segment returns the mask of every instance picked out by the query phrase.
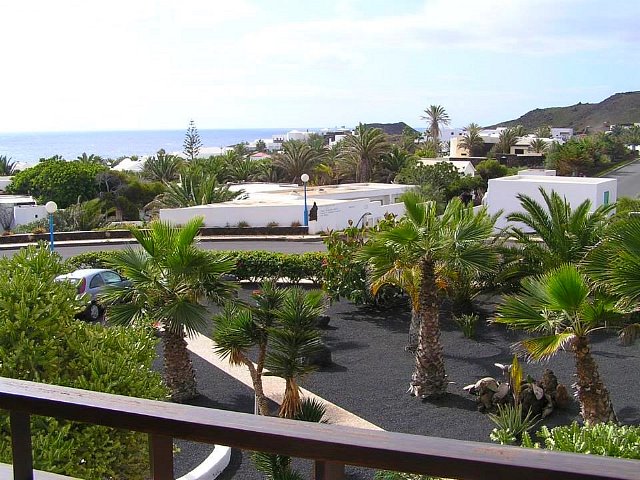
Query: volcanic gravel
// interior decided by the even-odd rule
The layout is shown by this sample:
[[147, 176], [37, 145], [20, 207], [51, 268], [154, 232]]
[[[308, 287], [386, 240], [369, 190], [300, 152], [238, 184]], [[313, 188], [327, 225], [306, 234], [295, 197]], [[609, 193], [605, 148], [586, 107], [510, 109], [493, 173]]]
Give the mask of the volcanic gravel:
[[[487, 416], [477, 411], [475, 398], [464, 391], [463, 387], [487, 375], [500, 380], [501, 372], [493, 363], [509, 364], [512, 360], [511, 345], [524, 336], [519, 332], [510, 331], [501, 326], [480, 322], [474, 339], [466, 339], [446, 311], [441, 316], [442, 341], [449, 383], [448, 394], [437, 400], [423, 401], [406, 393], [414, 366], [413, 356], [405, 351], [410, 314], [404, 307], [383, 311], [361, 307], [342, 300], [328, 307], [327, 312], [331, 319], [328, 329], [324, 330], [324, 340], [332, 352], [333, 365], [310, 374], [300, 383], [303, 387], [388, 431], [443, 437], [490, 443], [489, 435], [494, 426]], [[640, 424], [639, 388], [637, 374], [640, 363], [639, 345], [621, 346], [614, 332], [601, 331], [592, 336], [592, 351], [611, 397], [620, 422], [627, 424]], [[197, 356], [193, 355], [201, 396], [192, 404], [249, 413], [253, 412], [253, 391]], [[547, 363], [523, 364], [525, 372], [538, 380], [546, 367], [553, 370], [559, 381], [570, 387], [574, 380], [575, 365], [569, 352], [561, 352]], [[253, 467], [249, 453], [234, 449], [230, 465], [218, 479], [264, 479]], [[210, 446], [180, 442], [181, 451], [175, 456], [176, 475], [182, 475], [194, 467], [210, 453]], [[575, 402], [568, 409], [555, 411], [544, 423], [550, 426], [569, 423], [580, 418], [578, 406]], [[347, 466], [347, 479], [373, 479], [374, 470]], [[310, 477], [311, 463], [297, 459], [293, 464]], [[239, 296], [246, 299], [256, 286], [244, 285]]]

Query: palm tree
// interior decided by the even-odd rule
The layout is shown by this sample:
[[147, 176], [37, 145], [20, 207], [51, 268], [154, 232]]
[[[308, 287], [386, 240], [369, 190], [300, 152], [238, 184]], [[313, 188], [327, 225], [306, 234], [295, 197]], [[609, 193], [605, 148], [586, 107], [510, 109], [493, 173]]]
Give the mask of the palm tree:
[[428, 109], [424, 110], [425, 115], [420, 117], [422, 120], [426, 120], [429, 124], [428, 129], [428, 133], [431, 140], [434, 144], [436, 151], [439, 151], [439, 142], [441, 130], [441, 126], [448, 125], [450, 124], [450, 119], [444, 108], [440, 105], [430, 105]]
[[438, 291], [440, 272], [456, 272], [460, 275], [474, 275], [492, 270], [497, 261], [497, 255], [486, 241], [492, 235], [495, 219], [489, 216], [485, 208], [476, 213], [457, 198], [452, 199], [441, 216], [437, 214], [435, 201], [425, 202], [416, 192], [409, 192], [403, 197], [406, 214], [397, 225], [373, 234], [370, 242], [364, 246], [360, 255], [369, 262], [372, 281], [393, 283], [406, 289], [419, 283], [419, 291], [416, 305], [420, 326], [415, 369], [409, 390], [413, 394], [422, 398], [444, 394], [447, 386], [440, 336]]
[[179, 157], [172, 155], [168, 155], [161, 149], [156, 156], [149, 157], [145, 163], [142, 172], [142, 176], [153, 181], [159, 181], [165, 183], [169, 183], [178, 179], [183, 160]]
[[536, 129], [535, 132], [536, 137], [541, 138], [551, 138], [551, 127], [547, 125], [548, 126], [541, 126]]
[[269, 329], [270, 350], [267, 354], [265, 364], [269, 371], [268, 375], [278, 376], [285, 380], [285, 393], [279, 411], [279, 416], [285, 418], [294, 418], [300, 411], [302, 403], [298, 379], [315, 369], [304, 360], [319, 350], [321, 345], [320, 341], [321, 336], [315, 325], [318, 317], [322, 312], [323, 306], [323, 293], [319, 291], [306, 292], [297, 287], [286, 289], [280, 307], [277, 311], [278, 327]]
[[189, 172], [183, 176], [181, 183], [170, 183], [166, 185], [166, 191], [160, 194], [151, 202], [145, 206], [145, 210], [156, 210], [162, 208], [183, 208], [224, 202], [232, 200], [241, 194], [244, 190], [230, 191], [230, 185], [223, 184], [219, 184], [215, 176], [201, 176], [194, 172]]
[[478, 156], [481, 154], [484, 147], [484, 141], [480, 134], [480, 125], [472, 123], [465, 128], [465, 132], [462, 137], [459, 143], [460, 147], [464, 148], [469, 152], [469, 156]]
[[505, 276], [526, 274], [527, 275], [543, 273], [554, 267], [564, 263], [577, 263], [582, 261], [587, 252], [601, 239], [609, 217], [614, 205], [601, 206], [591, 212], [591, 201], [586, 200], [573, 209], [567, 200], [554, 191], [550, 194], [540, 187], [540, 193], [544, 201], [544, 206], [525, 194], [519, 194], [517, 197], [525, 211], [509, 214], [507, 219], [512, 222], [519, 222], [524, 226], [512, 227], [510, 234], [522, 249], [522, 253], [525, 261], [512, 266], [503, 272]]
[[386, 140], [383, 131], [377, 128], [370, 128], [360, 123], [356, 129], [354, 135], [350, 135], [343, 140], [344, 144], [342, 154], [346, 160], [357, 165], [355, 182], [367, 182], [371, 181], [373, 167], [389, 149], [389, 145]]
[[600, 377], [597, 365], [590, 351], [589, 335], [606, 324], [607, 320], [615, 317], [617, 312], [611, 308], [612, 302], [596, 295], [590, 290], [589, 281], [574, 265], [564, 265], [536, 278], [525, 279], [522, 284], [522, 294], [506, 296], [502, 305], [498, 307], [498, 314], [494, 322], [540, 335], [520, 342], [516, 346], [532, 360], [538, 361], [548, 359], [567, 346], [574, 355], [576, 366], [577, 380], [575, 384], [576, 394], [581, 407], [581, 413], [586, 423], [617, 422], [608, 391]]
[[[260, 290], [252, 295], [256, 305], [248, 307], [240, 306], [236, 302], [227, 304], [222, 313], [214, 317], [215, 326], [213, 339], [216, 344], [215, 351], [223, 359], [227, 358], [232, 365], [246, 365], [251, 375], [256, 401], [257, 413], [269, 416], [268, 400], [263, 391], [262, 379], [266, 357], [270, 329], [277, 323], [277, 310], [281, 307], [285, 292], [277, 287], [274, 282], [267, 282], [262, 285]], [[258, 348], [257, 359], [254, 365], [249, 356], [249, 350], [254, 347]]]
[[515, 129], [511, 128], [507, 128], [500, 132], [498, 140], [494, 147], [496, 153], [500, 153], [509, 154], [512, 147], [516, 145], [518, 141], [518, 136]]
[[541, 138], [536, 138], [531, 141], [530, 145], [530, 149], [534, 152], [543, 154], [547, 152], [548, 148], [548, 142], [546, 142]]
[[379, 168], [375, 169], [375, 175], [380, 182], [387, 183], [392, 183], [395, 177], [405, 165], [407, 165], [412, 156], [407, 150], [396, 145], [393, 145], [390, 151], [382, 156], [379, 164]]
[[164, 222], [152, 222], [148, 230], [131, 227], [130, 231], [142, 249], [129, 248], [114, 253], [108, 263], [128, 278], [131, 284], [105, 289], [104, 300], [109, 306], [108, 313], [110, 322], [123, 325], [132, 324], [155, 325], [163, 329], [164, 376], [173, 401], [182, 402], [197, 396], [195, 373], [189, 355], [185, 338], [205, 329], [209, 315], [204, 300], [220, 303], [230, 297], [234, 290], [232, 285], [222, 280], [222, 276], [229, 273], [234, 266], [234, 262], [225, 255], [215, 257], [195, 246], [195, 238], [202, 224], [202, 218], [193, 218], [184, 227], [178, 228]]
[[0, 155], [0, 175], [5, 176], [10, 176], [16, 174], [16, 163], [10, 160], [12, 159], [4, 155]]
[[274, 157], [274, 163], [283, 173], [283, 178], [290, 182], [295, 182], [301, 184], [300, 178], [303, 173], [311, 173], [322, 158], [320, 154], [306, 143], [295, 140], [290, 140], [283, 143], [283, 152]]

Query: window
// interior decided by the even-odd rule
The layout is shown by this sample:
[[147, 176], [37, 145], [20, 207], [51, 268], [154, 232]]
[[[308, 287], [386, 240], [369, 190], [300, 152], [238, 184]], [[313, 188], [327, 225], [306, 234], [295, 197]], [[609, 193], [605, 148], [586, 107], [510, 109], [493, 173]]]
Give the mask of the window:
[[603, 201], [604, 201], [604, 205], [608, 205], [610, 202], [610, 193], [609, 191], [605, 191]]
[[91, 279], [89, 287], [91, 289], [93, 289], [101, 286], [105, 284], [104, 283], [102, 278], [99, 273]]
[[117, 273], [108, 271], [106, 272], [102, 272], [102, 276], [105, 284], [110, 284], [119, 283], [123, 280], [122, 279]]

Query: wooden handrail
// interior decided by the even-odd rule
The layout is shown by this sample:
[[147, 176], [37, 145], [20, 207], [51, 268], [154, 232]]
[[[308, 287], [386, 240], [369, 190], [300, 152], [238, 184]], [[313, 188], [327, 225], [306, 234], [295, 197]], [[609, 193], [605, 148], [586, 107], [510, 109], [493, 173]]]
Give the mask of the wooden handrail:
[[[35, 414], [149, 433], [153, 443], [167, 447], [167, 438], [178, 438], [212, 444], [221, 444], [242, 449], [267, 452], [312, 459], [322, 462], [316, 471], [336, 472], [335, 466], [344, 464], [465, 479], [571, 480], [638, 479], [640, 475], [640, 462], [593, 455], [583, 455], [498, 445], [304, 422], [120, 396], [5, 378], [0, 378], [0, 408], [29, 415]], [[154, 472], [154, 478], [167, 478], [167, 472]], [[323, 478], [338, 478], [340, 474], [330, 473]]]

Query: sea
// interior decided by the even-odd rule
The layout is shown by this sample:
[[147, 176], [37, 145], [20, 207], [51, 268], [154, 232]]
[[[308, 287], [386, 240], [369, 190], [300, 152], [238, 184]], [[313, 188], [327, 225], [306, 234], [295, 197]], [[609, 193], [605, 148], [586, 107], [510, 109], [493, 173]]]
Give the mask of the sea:
[[[5, 156], [15, 162], [29, 166], [36, 164], [40, 159], [59, 155], [68, 160], [73, 160], [84, 153], [97, 155], [106, 159], [114, 159], [134, 155], [142, 156], [153, 155], [162, 148], [169, 153], [182, 152], [186, 129], [178, 130], [120, 131], [7, 133], [0, 132], [0, 156]], [[221, 147], [233, 145], [243, 142], [252, 142], [258, 139], [269, 139], [274, 135], [284, 134], [292, 130], [318, 132], [319, 128], [284, 127], [278, 128], [230, 129], [198, 130], [203, 147]]]

